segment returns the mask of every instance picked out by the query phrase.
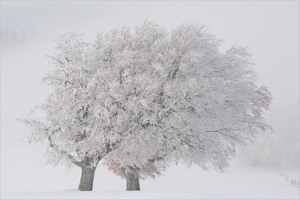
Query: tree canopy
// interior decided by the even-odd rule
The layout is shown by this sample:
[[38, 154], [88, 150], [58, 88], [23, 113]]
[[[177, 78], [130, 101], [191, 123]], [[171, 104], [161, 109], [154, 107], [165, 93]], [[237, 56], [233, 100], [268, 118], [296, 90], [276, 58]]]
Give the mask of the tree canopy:
[[182, 25], [170, 31], [156, 23], [147, 21], [133, 30], [128, 27], [113, 29], [106, 33], [99, 34], [93, 44], [86, 42], [82, 34], [68, 32], [58, 37], [56, 50], [50, 57], [56, 68], [53, 73], [43, 78], [55, 88], [41, 108], [47, 115], [44, 121], [31, 118], [24, 120], [31, 125], [32, 136], [39, 140], [47, 139], [52, 159], [56, 161], [66, 161], [77, 165], [96, 166], [103, 157], [109, 169], [122, 176], [132, 173], [140, 178], [154, 177], [170, 164], [180, 162], [189, 165], [196, 164], [205, 169], [212, 168], [221, 170], [228, 165], [228, 161], [234, 154], [236, 145], [242, 145], [250, 141], [256, 134], [269, 128], [263, 117], [263, 111], [268, 109], [272, 98], [267, 88], [256, 84], [257, 76], [253, 70], [247, 48], [233, 47], [224, 53], [219, 51], [220, 41], [208, 32], [207, 27], [192, 24]]

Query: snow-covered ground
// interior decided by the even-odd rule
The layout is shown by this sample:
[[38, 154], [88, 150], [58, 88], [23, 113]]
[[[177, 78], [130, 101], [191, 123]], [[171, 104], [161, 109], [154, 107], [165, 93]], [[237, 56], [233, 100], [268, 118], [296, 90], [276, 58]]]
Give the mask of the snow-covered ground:
[[73, 191], [57, 192], [40, 192], [34, 193], [30, 192], [10, 193], [6, 193], [1, 197], [4, 199], [281, 199], [299, 199], [299, 190], [293, 189], [278, 190], [277, 187], [273, 189], [265, 190], [259, 190], [239, 192], [227, 191], [229, 192], [217, 192], [219, 193], [211, 192], [142, 192], [144, 191], [138, 192], [112, 191], [106, 191], [98, 192], [100, 191], [86, 192]]
[[[234, 162], [227, 172], [223, 174], [210, 171], [204, 171], [195, 166], [190, 169], [179, 166], [172, 167], [162, 176], [155, 180], [149, 180], [141, 181], [141, 185], [142, 191], [132, 192], [124, 191], [125, 187], [125, 181], [116, 177], [112, 174], [105, 172], [105, 170], [101, 165], [95, 181], [94, 191], [90, 192], [82, 192], [75, 189], [55, 190], [51, 191], [47, 190], [27, 191], [1, 191], [1, 199], [299, 199], [299, 188], [292, 186], [285, 178], [280, 175], [279, 171], [268, 168], [248, 167], [236, 162]], [[290, 179], [295, 179], [299, 181], [299, 170], [290, 170], [286, 172]]]

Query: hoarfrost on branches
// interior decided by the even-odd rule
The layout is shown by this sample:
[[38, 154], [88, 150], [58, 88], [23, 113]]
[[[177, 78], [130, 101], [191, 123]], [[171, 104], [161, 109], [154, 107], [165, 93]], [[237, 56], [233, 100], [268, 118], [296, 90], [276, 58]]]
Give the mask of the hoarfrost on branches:
[[128, 27], [113, 29], [105, 34], [99, 34], [93, 44], [86, 43], [82, 34], [70, 32], [61, 35], [57, 43], [57, 47], [51, 59], [57, 68], [53, 73], [45, 77], [45, 81], [53, 85], [54, 90], [42, 107], [47, 116], [45, 121], [26, 119], [32, 128], [32, 134], [48, 140], [50, 152], [55, 153], [54, 161], [66, 160], [78, 165], [84, 163], [95, 167], [103, 157], [109, 169], [124, 177], [130, 172], [142, 178], [155, 177], [171, 163], [181, 162], [189, 165], [196, 164], [205, 169], [212, 168], [222, 171], [233, 154], [237, 145], [242, 145], [251, 140], [256, 134], [269, 128], [262, 116], [264, 110], [270, 109], [271, 96], [266, 87], [256, 85], [257, 76], [251, 68], [252, 64], [247, 48], [233, 47], [223, 54], [218, 51], [220, 41], [207, 31], [207, 27], [190, 24], [182, 25], [171, 31], [166, 31], [165, 28], [155, 23], [148, 21], [132, 30]]
[[[251, 68], [252, 64], [249, 59], [249, 55], [246, 48], [233, 47], [223, 54], [218, 51], [219, 41], [214, 36], [207, 32], [207, 28], [194, 25], [182, 25], [171, 32], [167, 32], [157, 24], [147, 22], [132, 33], [126, 28], [115, 30], [107, 35], [101, 37], [98, 48], [100, 52], [110, 52], [110, 60], [105, 63], [110, 72], [104, 74], [102, 70], [98, 72], [108, 80], [105, 85], [108, 89], [105, 93], [104, 98], [112, 97], [120, 107], [111, 113], [116, 113], [113, 119], [127, 119], [126, 126], [115, 124], [111, 127], [116, 128], [115, 133], [122, 130], [122, 141], [117, 149], [111, 152], [105, 159], [112, 169], [118, 171], [115, 167], [142, 169], [153, 162], [159, 162], [159, 167], [163, 169], [161, 161], [167, 162], [182, 162], [189, 165], [196, 164], [206, 169], [211, 167], [220, 170], [227, 166], [227, 161], [234, 153], [237, 144], [243, 144], [252, 139], [256, 134], [269, 128], [262, 116], [263, 110], [267, 110], [271, 101], [271, 95], [265, 86], [259, 87], [255, 84], [257, 77]], [[106, 74], [114, 74], [114, 78], [109, 80]], [[119, 100], [120, 94], [125, 95]], [[114, 107], [112, 103], [109, 108]]]

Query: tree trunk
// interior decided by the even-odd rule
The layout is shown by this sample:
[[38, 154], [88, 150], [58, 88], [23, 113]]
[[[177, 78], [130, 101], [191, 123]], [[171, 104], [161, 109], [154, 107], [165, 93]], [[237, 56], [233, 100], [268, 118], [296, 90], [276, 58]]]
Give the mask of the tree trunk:
[[82, 170], [80, 182], [78, 189], [81, 191], [92, 191], [93, 187], [94, 176], [96, 168], [94, 167], [91, 168], [84, 166], [81, 167]]
[[126, 190], [129, 191], [140, 191], [140, 186], [138, 174], [135, 172], [131, 173], [127, 173], [126, 176]]

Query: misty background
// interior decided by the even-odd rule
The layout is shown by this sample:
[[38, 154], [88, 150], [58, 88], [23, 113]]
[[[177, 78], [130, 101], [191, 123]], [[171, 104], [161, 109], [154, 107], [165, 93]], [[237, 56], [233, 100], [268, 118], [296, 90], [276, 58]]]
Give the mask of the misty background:
[[[29, 144], [26, 134], [29, 130], [22, 124], [16, 120], [21, 117], [25, 117], [33, 107], [42, 103], [51, 90], [49, 86], [41, 83], [42, 76], [54, 69], [48, 62], [46, 55], [50, 54], [55, 44], [52, 39], [56, 37], [60, 32], [70, 30], [85, 33], [88, 40], [92, 41], [98, 32], [105, 32], [112, 28], [119, 28], [125, 25], [134, 26], [142, 23], [146, 20], [154, 20], [170, 30], [183, 23], [194, 23], [208, 26], [211, 33], [223, 41], [220, 51], [226, 51], [231, 45], [247, 46], [252, 54], [252, 60], [255, 64], [254, 69], [260, 77], [259, 84], [267, 86], [273, 95], [271, 109], [265, 113], [266, 120], [273, 128], [273, 132], [264, 133], [244, 149], [237, 152], [237, 159], [233, 160], [232, 164], [237, 175], [243, 176], [245, 167], [256, 166], [266, 169], [280, 168], [282, 170], [299, 168], [300, 164], [299, 73], [299, 1], [197, 1], [167, 1], [163, 2], [135, 1], [31, 1], [1, 1], [1, 155], [1, 190], [12, 191], [58, 190], [76, 188], [79, 179], [80, 169], [76, 167], [67, 170], [64, 166], [47, 165], [47, 160], [44, 156], [45, 144]], [[143, 190], [158, 190], [162, 187], [174, 190], [178, 188], [195, 189], [205, 186], [198, 180], [207, 179], [207, 185], [215, 185], [220, 176], [229, 176], [230, 174], [219, 174], [209, 175], [196, 166], [189, 169], [179, 165], [169, 169], [157, 181], [147, 180], [141, 182]], [[122, 190], [125, 183], [100, 164], [96, 172], [95, 189], [108, 190]], [[220, 187], [228, 184], [220, 180], [217, 184]], [[178, 183], [179, 178], [183, 183]]]

